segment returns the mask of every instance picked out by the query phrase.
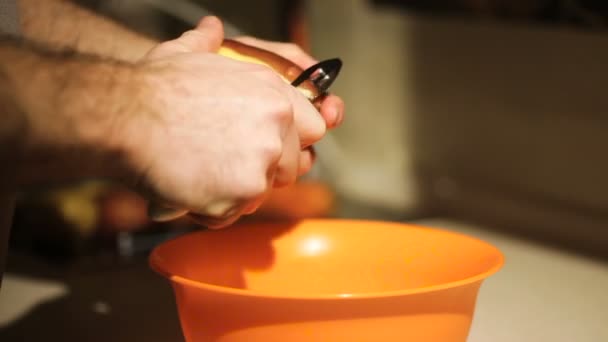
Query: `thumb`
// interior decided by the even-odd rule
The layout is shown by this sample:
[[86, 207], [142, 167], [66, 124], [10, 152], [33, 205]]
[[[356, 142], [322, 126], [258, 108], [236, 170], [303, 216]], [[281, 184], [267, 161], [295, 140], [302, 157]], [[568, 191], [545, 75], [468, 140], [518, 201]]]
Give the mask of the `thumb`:
[[198, 52], [217, 52], [224, 38], [224, 32], [223, 25], [219, 18], [212, 16], [207, 16], [201, 20], [195, 29], [187, 31], [177, 38], [160, 44], [149, 52], [144, 58], [149, 60], [152, 59], [161, 58], [181, 53]]
[[217, 52], [224, 39], [224, 30], [223, 25], [220, 19], [214, 16], [205, 16], [199, 23], [195, 29], [187, 31], [180, 37], [176, 40], [188, 51], [195, 52]]

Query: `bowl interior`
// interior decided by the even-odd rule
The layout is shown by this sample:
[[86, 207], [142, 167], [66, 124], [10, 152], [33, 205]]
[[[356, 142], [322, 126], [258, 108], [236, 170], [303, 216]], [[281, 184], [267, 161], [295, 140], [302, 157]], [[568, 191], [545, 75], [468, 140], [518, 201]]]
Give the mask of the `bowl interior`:
[[195, 286], [204, 286], [220, 290], [217, 286], [245, 290], [261, 295], [282, 296], [370, 295], [396, 291], [418, 291], [438, 286], [446, 286], [475, 281], [487, 277], [502, 265], [503, 257], [497, 248], [477, 239], [451, 232], [396, 223], [361, 221], [329, 220], [307, 220], [296, 223], [242, 225], [223, 230], [196, 232], [167, 242], [156, 248], [151, 255], [151, 264], [153, 268], [175, 281], [180, 281]]

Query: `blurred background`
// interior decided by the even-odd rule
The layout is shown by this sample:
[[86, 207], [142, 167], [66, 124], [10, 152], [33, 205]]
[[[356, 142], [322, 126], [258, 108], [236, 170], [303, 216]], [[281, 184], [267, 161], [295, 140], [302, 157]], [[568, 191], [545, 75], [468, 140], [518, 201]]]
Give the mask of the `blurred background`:
[[[266, 39], [296, 42], [318, 59], [341, 57], [345, 66], [331, 90], [344, 98], [347, 108], [346, 122], [318, 145], [319, 162], [313, 172], [295, 186], [276, 192], [258, 214], [245, 220], [275, 220], [314, 217], [342, 217], [401, 221], [450, 229], [477, 236], [498, 245], [507, 255], [507, 267], [483, 287], [470, 341], [607, 341], [608, 329], [603, 323], [608, 316], [608, 163], [607, 157], [608, 101], [604, 88], [608, 73], [608, 4], [602, 1], [552, 0], [507, 1], [503, 0], [357, 0], [259, 1], [229, 0], [148, 0], [102, 1], [87, 0], [80, 3], [158, 40], [173, 38], [196, 23], [206, 12], [221, 16], [227, 23], [227, 36], [251, 35]], [[180, 341], [181, 336], [169, 285], [148, 270], [145, 259], [150, 249], [167, 238], [199, 228], [186, 221], [152, 225], [145, 217], [145, 202], [127, 189], [95, 180], [55, 190], [29, 194], [21, 199], [15, 218], [7, 275], [0, 296], [0, 340], [115, 341]]]

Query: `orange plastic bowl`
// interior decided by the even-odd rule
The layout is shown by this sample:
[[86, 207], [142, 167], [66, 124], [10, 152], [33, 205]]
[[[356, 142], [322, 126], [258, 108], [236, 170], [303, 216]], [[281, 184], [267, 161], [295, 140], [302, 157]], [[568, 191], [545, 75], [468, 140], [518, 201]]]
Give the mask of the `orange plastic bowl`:
[[183, 332], [187, 341], [285, 342], [314, 341], [348, 342], [359, 341], [389, 341], [459, 342], [466, 341], [473, 315], [478, 290], [483, 280], [498, 270], [503, 265], [503, 256], [498, 249], [480, 240], [452, 232], [397, 223], [341, 220], [306, 220], [296, 223], [242, 225], [216, 231], [202, 231], [186, 235], [164, 243], [152, 252], [150, 260], [153, 269], [170, 279], [174, 289]]

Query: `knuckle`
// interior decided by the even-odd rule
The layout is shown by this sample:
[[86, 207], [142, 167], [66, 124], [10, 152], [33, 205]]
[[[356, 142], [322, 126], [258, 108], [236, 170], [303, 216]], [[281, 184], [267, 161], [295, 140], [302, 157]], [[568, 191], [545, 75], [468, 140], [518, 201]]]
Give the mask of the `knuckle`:
[[317, 142], [323, 138], [327, 132], [327, 128], [325, 122], [321, 119], [312, 121], [306, 133], [303, 137], [304, 147], [307, 147]]
[[[248, 203], [266, 194], [269, 188], [270, 179], [269, 174], [273, 174], [276, 168], [277, 162], [269, 161], [267, 156], [261, 156], [258, 154], [252, 154], [250, 160], [245, 163], [247, 172], [239, 172], [240, 176], [236, 182], [237, 186], [234, 187], [234, 197], [237, 198], [240, 203]], [[276, 152], [281, 148], [277, 148], [275, 144], [267, 144], [266, 153], [276, 154], [280, 155], [280, 152]], [[272, 157], [277, 160], [281, 157]]]
[[190, 41], [196, 39], [198, 39], [204, 35], [200, 32], [195, 30], [189, 30], [185, 32], [184, 32], [179, 39], [176, 40], [179, 41]]
[[241, 199], [246, 202], [258, 198], [266, 193], [268, 188], [268, 182], [265, 173], [260, 173], [259, 175], [253, 176], [244, 181], [241, 187]]
[[180, 36], [185, 37], [189, 37], [194, 36], [198, 34], [198, 32], [193, 30], [189, 30], [187, 31], [186, 31]]
[[289, 123], [289, 122], [293, 121], [293, 114], [294, 110], [293, 105], [290, 101], [283, 97], [279, 97], [273, 101], [273, 108], [271, 112], [273, 117], [277, 119], [281, 122]]
[[283, 144], [280, 138], [278, 136], [275, 138], [269, 138], [265, 139], [263, 143], [260, 143], [260, 154], [261, 160], [263, 160], [267, 165], [271, 165], [277, 162], [280, 158], [283, 152]]
[[229, 216], [233, 215], [237, 204], [235, 200], [221, 199], [213, 201], [206, 206], [205, 211], [206, 214], [212, 217], [222, 217]]

